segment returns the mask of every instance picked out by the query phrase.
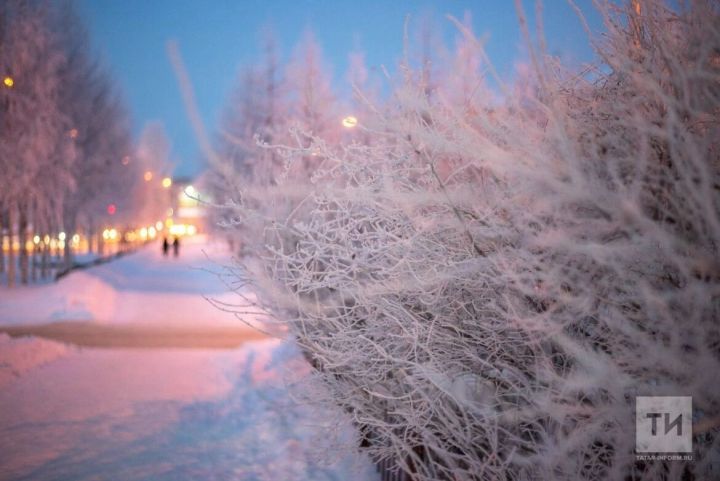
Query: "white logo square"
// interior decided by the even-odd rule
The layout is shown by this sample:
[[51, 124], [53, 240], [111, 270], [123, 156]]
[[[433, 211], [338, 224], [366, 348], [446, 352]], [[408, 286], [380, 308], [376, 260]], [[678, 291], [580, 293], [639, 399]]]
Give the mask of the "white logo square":
[[687, 453], [692, 452], [692, 397], [650, 396], [638, 396], [636, 400], [636, 453]]

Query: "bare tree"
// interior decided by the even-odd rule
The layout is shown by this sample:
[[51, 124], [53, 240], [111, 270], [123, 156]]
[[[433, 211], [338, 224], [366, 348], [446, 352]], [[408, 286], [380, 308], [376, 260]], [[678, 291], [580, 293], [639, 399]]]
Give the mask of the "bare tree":
[[59, 98], [62, 89], [59, 72], [66, 60], [57, 38], [50, 26], [50, 6], [44, 2], [25, 0], [11, 0], [2, 4], [2, 18], [3, 22], [0, 60], [5, 77], [10, 79], [4, 86], [2, 93], [4, 110], [2, 120], [2, 152], [0, 156], [5, 187], [1, 194], [11, 241], [8, 282], [13, 283], [15, 265], [13, 243], [15, 226], [17, 229], [20, 253], [21, 282], [26, 283], [28, 279], [27, 231], [31, 218], [56, 225], [61, 213], [62, 200], [66, 192], [75, 186], [69, 170], [75, 159], [71, 141], [67, 133], [70, 129], [68, 116], [60, 109]]
[[[136, 163], [130, 165], [131, 143], [128, 118], [109, 75], [89, 50], [88, 34], [71, 6], [68, 2], [58, 9], [55, 25], [66, 53], [66, 60], [60, 73], [63, 88], [60, 100], [64, 111], [70, 117], [72, 126], [70, 130], [76, 158], [71, 174], [75, 182], [75, 189], [64, 197], [62, 228], [67, 232], [75, 233], [80, 226], [89, 239], [94, 236], [99, 220], [107, 216], [108, 205], [114, 206], [114, 215], [119, 216], [129, 210], [133, 186], [142, 180]], [[71, 243], [66, 241], [64, 252], [66, 266], [72, 263]]]
[[[140, 178], [122, 161], [131, 151], [127, 116], [105, 70], [100, 67], [90, 51], [87, 35], [69, 3], [56, 3], [40, 0], [10, 0], [0, 5], [0, 72], [3, 76], [3, 86], [0, 92], [1, 119], [0, 170], [5, 187], [0, 194], [0, 211], [12, 246], [17, 243], [20, 249], [20, 281], [26, 284], [31, 273], [28, 248], [30, 231], [37, 235], [33, 251], [43, 250], [43, 266], [47, 265], [48, 246], [45, 240], [64, 230], [66, 234], [65, 248], [66, 262], [70, 262], [70, 241], [82, 220], [88, 235], [92, 235], [94, 220], [103, 213], [107, 202], [122, 203], [130, 185]], [[8, 277], [9, 283], [15, 280], [15, 250], [11, 246]]]

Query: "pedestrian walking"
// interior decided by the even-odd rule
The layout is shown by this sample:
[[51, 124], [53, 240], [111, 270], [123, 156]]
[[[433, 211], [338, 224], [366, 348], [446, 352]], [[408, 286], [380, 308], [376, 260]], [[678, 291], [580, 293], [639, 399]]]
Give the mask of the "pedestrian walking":
[[164, 237], [163, 239], [162, 248], [163, 256], [167, 256], [168, 255], [169, 247], [169, 243], [167, 237]]
[[177, 238], [176, 236], [173, 242], [173, 253], [175, 257], [178, 257], [179, 253], [180, 244], [178, 236]]

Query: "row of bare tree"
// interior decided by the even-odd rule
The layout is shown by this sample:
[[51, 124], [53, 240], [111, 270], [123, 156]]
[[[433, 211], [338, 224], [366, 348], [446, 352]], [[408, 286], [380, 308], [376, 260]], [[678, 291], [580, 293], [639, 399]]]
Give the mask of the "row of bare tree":
[[[71, 262], [71, 236], [80, 231], [92, 241], [98, 228], [108, 215], [108, 206], [121, 217], [130, 211], [133, 199], [131, 193], [141, 177], [138, 164], [133, 162], [131, 137], [128, 116], [110, 74], [91, 49], [87, 32], [69, 2], [52, 2], [41, 0], [7, 0], [0, 4], [0, 100], [0, 230], [4, 247], [0, 256], [0, 272], [7, 271], [8, 285], [15, 283], [17, 264], [21, 283], [27, 283], [36, 274], [29, 253], [29, 241], [37, 235], [33, 255], [42, 257], [42, 266], [46, 266], [50, 248], [44, 240], [64, 231], [68, 236], [64, 246], [64, 263]], [[16, 260], [16, 245], [20, 261]]]

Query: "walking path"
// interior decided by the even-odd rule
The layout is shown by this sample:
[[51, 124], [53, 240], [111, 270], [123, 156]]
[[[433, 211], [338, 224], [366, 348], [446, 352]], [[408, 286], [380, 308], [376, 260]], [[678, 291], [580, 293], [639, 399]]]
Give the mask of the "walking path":
[[214, 308], [203, 296], [230, 303], [236, 301], [216, 275], [207, 272], [230, 260], [219, 246], [186, 243], [178, 259], [162, 257], [158, 245], [119, 260], [69, 275], [56, 284], [0, 291], [0, 331], [0, 480], [84, 480], [109, 479], [161, 481], [180, 480], [365, 480], [378, 479], [372, 463], [351, 451], [337, 451], [338, 446], [355, 447], [352, 429], [342, 413], [325, 408], [321, 411], [295, 399], [304, 396], [309, 380], [309, 368], [293, 344], [264, 337], [231, 314]]
[[238, 347], [247, 341], [262, 339], [268, 337], [258, 331], [250, 330], [245, 326], [209, 326], [205, 327], [161, 326], [138, 324], [100, 324], [92, 322], [61, 321], [51, 323], [0, 327], [0, 333], [5, 333], [12, 337], [34, 336], [85, 347], [114, 348], [189, 348], [226, 349]]
[[238, 303], [239, 297], [227, 289], [226, 282], [232, 281], [226, 268], [232, 261], [223, 244], [208, 243], [203, 237], [185, 241], [179, 257], [163, 256], [159, 245], [152, 244], [137, 252], [103, 265], [71, 273], [56, 283], [0, 290], [0, 326], [38, 324], [62, 321], [86, 321], [105, 324], [134, 324], [170, 326], [238, 326], [243, 325], [233, 314], [221, 311], [211, 304], [210, 300], [231, 305]]

